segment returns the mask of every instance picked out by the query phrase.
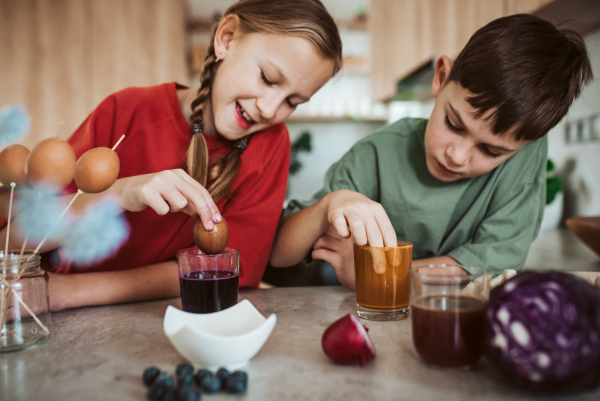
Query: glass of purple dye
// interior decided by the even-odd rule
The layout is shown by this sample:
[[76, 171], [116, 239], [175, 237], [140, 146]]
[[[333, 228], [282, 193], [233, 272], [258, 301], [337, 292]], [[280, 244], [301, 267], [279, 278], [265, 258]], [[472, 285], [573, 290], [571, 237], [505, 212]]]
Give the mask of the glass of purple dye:
[[182, 306], [183, 311], [194, 313], [210, 313], [223, 310], [237, 304], [239, 287], [239, 265], [240, 249], [226, 247], [222, 253], [214, 255], [205, 254], [196, 247], [181, 250], [176, 254], [179, 270], [179, 276]]

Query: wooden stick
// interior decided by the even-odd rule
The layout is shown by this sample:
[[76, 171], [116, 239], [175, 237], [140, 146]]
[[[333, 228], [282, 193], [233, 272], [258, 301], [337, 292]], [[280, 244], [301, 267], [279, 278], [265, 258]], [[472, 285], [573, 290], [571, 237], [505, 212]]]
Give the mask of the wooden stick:
[[64, 122], [62, 121], [59, 122], [59, 127], [58, 127], [56, 139], [60, 139], [60, 137], [63, 125], [64, 125]]
[[125, 134], [124, 134], [113, 147], [112, 150], [114, 151], [121, 142], [125, 137]]
[[[48, 329], [39, 319], [33, 311], [29, 308], [18, 294], [18, 293], [13, 290], [12, 293], [13, 295], [23, 307], [38, 324], [46, 333], [46, 334], [50, 334], [49, 330]], [[10, 284], [4, 280], [1, 281], [6, 285]]]
[[50, 234], [64, 215], [69, 209], [77, 198], [77, 197], [83, 193], [83, 191], [79, 190], [78, 189], [77, 193], [70, 202], [58, 218], [54, 224], [46, 235], [34, 251], [25, 262], [25, 263], [35, 256]]
[[28, 235], [26, 235], [26, 236], [23, 243], [20, 253], [19, 257], [19, 261], [20, 261], [24, 253], [28, 239]]

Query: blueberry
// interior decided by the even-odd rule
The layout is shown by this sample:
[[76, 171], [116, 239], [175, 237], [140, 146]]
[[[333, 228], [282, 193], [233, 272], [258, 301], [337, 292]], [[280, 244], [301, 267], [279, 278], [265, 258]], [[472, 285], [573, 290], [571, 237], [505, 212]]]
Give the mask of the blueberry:
[[145, 369], [142, 376], [143, 383], [147, 386], [151, 386], [154, 382], [160, 373], [159, 369], [155, 367], [150, 367], [146, 369]]
[[162, 399], [162, 401], [178, 401], [176, 389], [172, 388], [171, 389], [167, 391], [167, 392]]
[[155, 386], [161, 385], [168, 389], [172, 388], [174, 385], [174, 380], [172, 376], [167, 373], [163, 372], [157, 378], [155, 382]]
[[239, 378], [230, 377], [227, 381], [225, 387], [228, 392], [232, 394], [240, 394], [245, 392], [247, 388], [247, 385], [245, 381]]
[[200, 387], [204, 378], [208, 376], [212, 377], [212, 372], [206, 369], [201, 369], [197, 371], [194, 377], [196, 384]]
[[227, 380], [240, 380], [246, 384], [247, 384], [248, 379], [248, 375], [246, 372], [242, 371], [236, 371], [231, 374], [229, 379]]
[[183, 387], [191, 385], [194, 379], [194, 377], [192, 373], [187, 373], [184, 375], [182, 375], [178, 377], [178, 385], [179, 387]]
[[220, 382], [222, 387], [224, 388], [228, 379], [230, 375], [230, 373], [227, 369], [223, 368], [220, 368], [216, 373], [217, 380], [218, 378]]
[[221, 388], [221, 381], [215, 377], [212, 376], [208, 376], [203, 379], [201, 387], [203, 391], [209, 394], [213, 394], [219, 392]]
[[148, 400], [157, 401], [162, 399], [162, 397], [170, 390], [165, 385], [161, 383], [158, 383], [152, 387], [148, 389], [147, 394], [147, 398]]
[[189, 374], [193, 375], [194, 371], [194, 369], [191, 364], [187, 363], [181, 363], [183, 364], [179, 364], [176, 368], [176, 377], [180, 377]]
[[185, 386], [187, 387], [181, 387], [178, 389], [177, 396], [177, 401], [200, 401], [201, 396], [200, 395], [200, 394], [191, 387], [189, 386]]

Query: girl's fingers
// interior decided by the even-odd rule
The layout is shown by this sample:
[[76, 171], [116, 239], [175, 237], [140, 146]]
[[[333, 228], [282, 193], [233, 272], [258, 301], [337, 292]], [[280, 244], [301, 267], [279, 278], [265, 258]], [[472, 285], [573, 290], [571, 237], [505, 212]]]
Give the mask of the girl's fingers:
[[170, 207], [167, 203], [163, 197], [160, 192], [152, 191], [146, 191], [144, 195], [145, 197], [145, 203], [151, 208], [156, 211], [157, 215], [165, 215], [170, 211]]
[[179, 169], [180, 170], [176, 170], [176, 174], [180, 177], [185, 181], [190, 184], [194, 187], [200, 192], [201, 192], [205, 200], [206, 204], [209, 208], [211, 212], [214, 217], [214, 221], [218, 223], [221, 221], [221, 217], [220, 212], [213, 199], [209, 192], [201, 185], [184, 171]]
[[[199, 215], [205, 229], [211, 231], [214, 227], [214, 220], [212, 211], [203, 192], [188, 181], [180, 177], [174, 183], [176, 191], [174, 191], [179, 193], [194, 205], [195, 212]], [[185, 209], [185, 205], [184, 207], [179, 210]], [[191, 211], [188, 207], [187, 211]]]
[[397, 238], [396, 233], [391, 222], [382, 206], [381, 209], [375, 213], [375, 219], [380, 231], [383, 238], [383, 242], [384, 246], [389, 247], [393, 247], [397, 246]]

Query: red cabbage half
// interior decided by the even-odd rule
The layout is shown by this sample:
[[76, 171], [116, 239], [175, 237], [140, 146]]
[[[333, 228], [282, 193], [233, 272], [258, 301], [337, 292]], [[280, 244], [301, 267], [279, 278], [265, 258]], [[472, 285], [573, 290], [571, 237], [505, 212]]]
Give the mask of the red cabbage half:
[[600, 290], [578, 277], [567, 273], [555, 272], [523, 272], [491, 291], [487, 312], [486, 327], [486, 353], [492, 363], [516, 383], [532, 390], [572, 392], [592, 389], [600, 383]]

